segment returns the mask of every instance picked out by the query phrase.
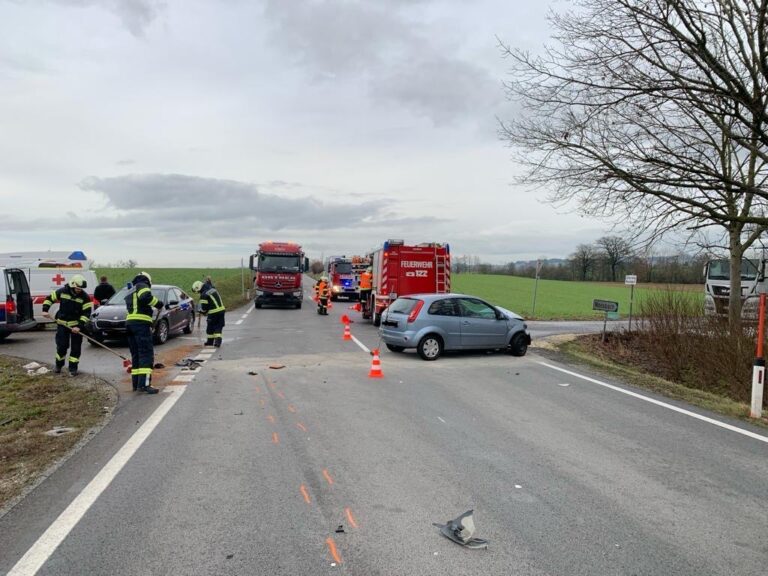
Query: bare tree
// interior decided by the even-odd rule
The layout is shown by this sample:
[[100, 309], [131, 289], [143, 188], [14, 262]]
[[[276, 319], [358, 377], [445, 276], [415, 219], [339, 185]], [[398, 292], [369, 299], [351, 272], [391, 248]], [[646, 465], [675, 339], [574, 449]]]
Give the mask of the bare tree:
[[597, 255], [597, 251], [594, 245], [586, 244], [579, 244], [574, 252], [570, 257], [571, 263], [578, 280], [584, 281], [588, 279], [594, 268]]
[[310, 267], [310, 272], [315, 275], [320, 274], [324, 271], [324, 267], [323, 262], [319, 260], [316, 260], [311, 262]]
[[[640, 231], [648, 242], [672, 230], [720, 236], [731, 257], [731, 294], [740, 294], [740, 263], [745, 250], [768, 228], [768, 191], [766, 187], [768, 148], [768, 0], [580, 0], [572, 13], [552, 16], [556, 44], [539, 57], [503, 46], [504, 53], [513, 62], [507, 94], [521, 103], [525, 114], [501, 126], [501, 137], [518, 150], [518, 159], [529, 167], [524, 182], [555, 187], [549, 199], [554, 203], [574, 203], [587, 215], [620, 220]], [[740, 322], [741, 300], [733, 297], [728, 313], [733, 327]]]
[[619, 267], [630, 259], [633, 253], [630, 244], [624, 239], [618, 236], [605, 236], [596, 241], [597, 246], [601, 249], [601, 255], [605, 261], [610, 271], [610, 278], [612, 282], [616, 282], [616, 274]]

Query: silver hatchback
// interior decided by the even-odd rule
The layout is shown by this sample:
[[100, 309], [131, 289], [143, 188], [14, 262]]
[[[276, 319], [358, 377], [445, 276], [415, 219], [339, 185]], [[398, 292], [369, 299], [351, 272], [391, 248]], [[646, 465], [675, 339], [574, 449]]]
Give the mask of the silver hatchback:
[[399, 298], [392, 303], [383, 314], [379, 333], [388, 349], [395, 352], [400, 352], [413, 347], [424, 360], [435, 360], [446, 350], [501, 349], [508, 349], [513, 356], [524, 356], [532, 340], [522, 317], [506, 309], [492, 305], [477, 297], [463, 294], [419, 294]]

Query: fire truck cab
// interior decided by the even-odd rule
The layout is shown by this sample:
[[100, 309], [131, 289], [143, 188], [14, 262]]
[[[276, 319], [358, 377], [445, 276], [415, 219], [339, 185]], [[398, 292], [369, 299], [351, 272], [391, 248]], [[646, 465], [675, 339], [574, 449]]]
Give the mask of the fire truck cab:
[[258, 251], [250, 256], [250, 267], [253, 272], [253, 279], [254, 301], [255, 308], [262, 308], [263, 304], [288, 304], [298, 309], [302, 306], [303, 296], [302, 274], [305, 261], [305, 257], [301, 246], [295, 243], [287, 242], [264, 242], [259, 245]]
[[345, 298], [349, 299], [356, 298], [358, 294], [357, 283], [353, 267], [352, 260], [344, 256], [330, 256], [326, 269], [329, 279], [331, 290], [331, 300], [335, 301], [341, 298]]
[[405, 245], [404, 240], [389, 240], [370, 255], [373, 271], [373, 284], [370, 299], [362, 304], [362, 313], [364, 318], [372, 320], [375, 326], [380, 325], [382, 312], [398, 297], [421, 293], [450, 293], [450, 250], [448, 244], [426, 243], [415, 245]]

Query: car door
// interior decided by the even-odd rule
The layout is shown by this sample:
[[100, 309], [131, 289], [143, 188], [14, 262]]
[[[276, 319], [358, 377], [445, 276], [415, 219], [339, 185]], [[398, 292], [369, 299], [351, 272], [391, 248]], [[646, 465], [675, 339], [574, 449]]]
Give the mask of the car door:
[[459, 298], [458, 301], [461, 314], [461, 342], [462, 348], [494, 348], [506, 346], [507, 322], [503, 317], [499, 319], [496, 309], [482, 300], [474, 298]]
[[458, 303], [455, 298], [442, 298], [431, 303], [427, 311], [430, 323], [440, 328], [444, 337], [444, 346], [446, 350], [457, 349], [461, 347], [461, 320]]
[[168, 297], [167, 304], [169, 308], [169, 320], [171, 331], [175, 332], [181, 330], [182, 328], [184, 313], [179, 309], [181, 298], [180, 290], [172, 287], [168, 291]]

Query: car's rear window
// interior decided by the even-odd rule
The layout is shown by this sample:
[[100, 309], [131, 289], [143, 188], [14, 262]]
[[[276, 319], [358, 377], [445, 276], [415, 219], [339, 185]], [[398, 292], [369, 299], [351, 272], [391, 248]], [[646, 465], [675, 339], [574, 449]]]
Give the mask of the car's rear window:
[[409, 314], [419, 300], [410, 298], [399, 298], [393, 303], [389, 306], [388, 311], [390, 313]]

